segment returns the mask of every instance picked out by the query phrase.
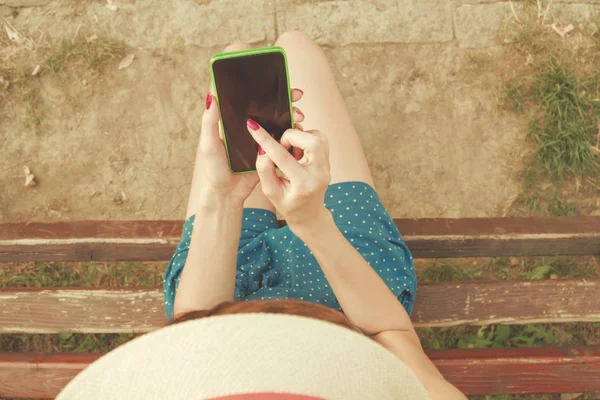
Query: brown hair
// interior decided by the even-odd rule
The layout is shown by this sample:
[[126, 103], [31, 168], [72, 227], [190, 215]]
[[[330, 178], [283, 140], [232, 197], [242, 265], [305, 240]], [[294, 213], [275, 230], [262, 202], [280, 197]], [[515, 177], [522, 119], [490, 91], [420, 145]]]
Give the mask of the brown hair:
[[207, 310], [190, 311], [179, 316], [168, 324], [171, 325], [187, 321], [211, 316], [232, 314], [261, 313], [284, 314], [301, 316], [313, 318], [333, 323], [352, 330], [357, 330], [357, 327], [342, 313], [322, 305], [304, 301], [292, 300], [278, 300], [264, 301], [223, 302], [212, 308]]

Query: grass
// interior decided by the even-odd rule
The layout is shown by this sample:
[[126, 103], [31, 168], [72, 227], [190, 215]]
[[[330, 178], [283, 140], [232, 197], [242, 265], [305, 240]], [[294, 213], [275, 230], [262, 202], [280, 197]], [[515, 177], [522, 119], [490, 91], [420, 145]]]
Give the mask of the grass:
[[523, 191], [512, 205], [508, 214], [522, 216], [563, 216], [585, 214], [596, 210], [598, 206], [591, 201], [600, 195], [600, 152], [597, 148], [600, 140], [600, 73], [597, 67], [600, 56], [600, 33], [593, 29], [595, 21], [583, 24], [563, 38], [548, 27], [554, 21], [552, 8], [544, 18], [543, 14], [549, 2], [533, 0], [518, 3], [523, 7], [517, 10], [509, 40], [516, 54], [521, 54], [523, 62], [516, 72], [517, 77], [506, 83], [503, 95], [502, 107], [529, 119], [528, 137], [533, 146], [533, 152], [523, 174]]
[[23, 118], [21, 120], [21, 124], [23, 128], [37, 135], [39, 127], [41, 123], [41, 115], [40, 104], [41, 102], [38, 88], [34, 87], [29, 89], [24, 92], [22, 96], [22, 100], [25, 106], [25, 110]]
[[599, 259], [594, 257], [553, 257], [505, 257], [485, 259], [475, 259], [471, 262], [467, 259], [453, 260], [432, 260], [425, 263], [417, 262], [416, 268], [419, 281], [424, 282], [485, 280], [529, 280], [555, 278], [600, 278]]
[[51, 50], [47, 56], [44, 65], [51, 71], [57, 73], [69, 63], [76, 65], [83, 65], [93, 71], [98, 71], [101, 66], [106, 62], [118, 56], [122, 55], [124, 47], [120, 43], [110, 39], [104, 38], [99, 38], [89, 41], [82, 37], [78, 37], [73, 40], [63, 40]]
[[528, 137], [535, 147], [529, 164], [523, 172], [523, 191], [513, 205], [511, 215], [562, 216], [575, 215], [585, 213], [584, 207], [580, 207], [579, 198], [597, 198], [599, 193], [600, 171], [600, 154], [596, 148], [600, 133], [600, 74], [596, 72], [593, 76], [585, 77], [579, 76], [569, 63], [554, 57], [545, 63], [536, 67], [534, 75], [522, 77], [506, 85], [503, 106], [511, 111], [527, 115], [530, 119]]
[[600, 170], [600, 158], [594, 150], [598, 133], [598, 124], [600, 120], [600, 74], [585, 78], [580, 78], [568, 63], [557, 58], [553, 58], [548, 62], [538, 66], [533, 76], [526, 76], [507, 84], [505, 91], [504, 102], [505, 107], [516, 112], [522, 112], [531, 107], [533, 113], [528, 136], [535, 145], [534, 166], [540, 167], [545, 177], [555, 181], [575, 176], [596, 176]]
[[64, 263], [36, 262], [34, 263], [7, 263], [0, 271], [0, 287], [135, 287], [154, 287], [162, 285], [162, 276], [165, 267], [164, 263], [146, 262], [85, 263]]
[[543, 115], [533, 121], [529, 134], [536, 146], [536, 161], [551, 179], [560, 179], [567, 175], [597, 174], [600, 167], [599, 159], [593, 149], [594, 141], [596, 137], [600, 119], [600, 87], [597, 75], [580, 82], [574, 71], [565, 63], [553, 58], [548, 64], [541, 66], [534, 77], [531, 95], [542, 110]]

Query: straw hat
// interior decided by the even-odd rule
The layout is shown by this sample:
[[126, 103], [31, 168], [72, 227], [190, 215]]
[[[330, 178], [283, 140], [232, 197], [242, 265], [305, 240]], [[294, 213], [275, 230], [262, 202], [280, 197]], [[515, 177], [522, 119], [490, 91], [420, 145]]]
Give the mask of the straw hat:
[[123, 345], [93, 363], [66, 386], [57, 399], [240, 399], [328, 399], [427, 400], [426, 391], [413, 372], [390, 352], [369, 338], [338, 325], [311, 318], [280, 314], [234, 314], [203, 318], [169, 326], [145, 335]]

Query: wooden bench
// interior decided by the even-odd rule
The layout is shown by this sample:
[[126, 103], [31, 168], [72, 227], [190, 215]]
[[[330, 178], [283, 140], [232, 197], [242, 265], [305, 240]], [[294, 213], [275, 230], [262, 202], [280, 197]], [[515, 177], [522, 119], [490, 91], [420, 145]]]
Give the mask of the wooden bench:
[[[554, 279], [529, 281], [484, 281], [421, 283], [412, 317], [416, 327], [443, 327], [462, 325], [552, 323], [600, 321], [600, 279]], [[600, 217], [557, 217], [559, 218], [400, 219], [396, 222], [415, 258], [482, 257], [560, 255], [583, 256], [600, 256]], [[106, 333], [149, 332], [165, 324], [161, 288], [127, 289], [31, 289], [9, 288], [0, 290], [0, 333]], [[587, 347], [435, 350], [427, 352], [447, 379], [468, 395], [585, 392], [600, 391], [600, 345]], [[49, 223], [0, 223], [0, 262], [25, 261], [167, 261], [172, 254], [179, 239], [182, 221], [77, 221]], [[102, 354], [58, 353], [0, 353], [0, 397], [53, 398], [69, 380]]]

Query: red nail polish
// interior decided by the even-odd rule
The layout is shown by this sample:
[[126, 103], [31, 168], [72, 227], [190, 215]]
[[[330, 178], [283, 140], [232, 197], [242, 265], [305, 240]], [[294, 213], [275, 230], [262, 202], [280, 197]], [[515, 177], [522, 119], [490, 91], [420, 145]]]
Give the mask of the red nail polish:
[[298, 88], [294, 88], [293, 90], [299, 91], [301, 94], [302, 96], [304, 94], [303, 90], [302, 90]]
[[205, 102], [206, 108], [206, 110], [210, 109], [211, 104], [213, 99], [211, 94], [209, 93], [207, 93], [206, 100], [206, 104]]
[[258, 147], [258, 153], [259, 155], [263, 155], [266, 154], [262, 147], [259, 144]]
[[247, 124], [253, 131], [257, 131], [260, 127], [255, 121], [248, 117]]

